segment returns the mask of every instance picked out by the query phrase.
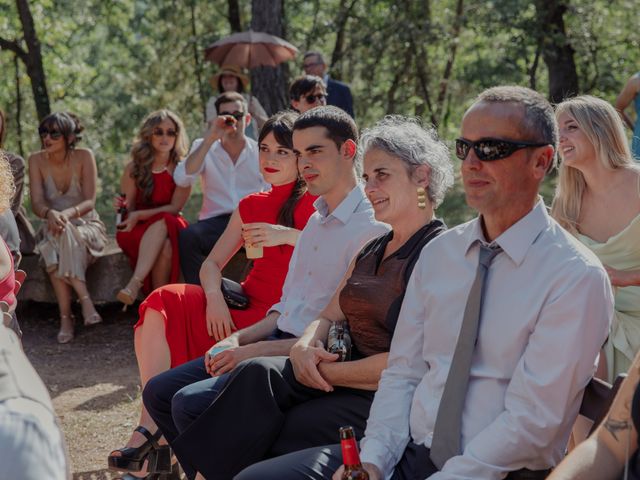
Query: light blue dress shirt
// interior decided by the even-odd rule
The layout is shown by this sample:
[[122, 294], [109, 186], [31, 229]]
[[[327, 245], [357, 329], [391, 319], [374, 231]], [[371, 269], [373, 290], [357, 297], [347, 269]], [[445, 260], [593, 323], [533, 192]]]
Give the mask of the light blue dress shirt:
[[299, 237], [291, 259], [280, 302], [269, 309], [280, 313], [277, 323], [279, 329], [299, 337], [310, 323], [315, 320], [331, 299], [353, 259], [370, 240], [387, 232], [390, 227], [375, 220], [373, 209], [365, 194], [362, 186], [358, 184], [330, 214], [328, 207], [322, 196], [313, 203], [317, 210], [311, 217]]
[[[608, 277], [597, 257], [549, 217], [540, 200], [528, 214], [494, 240], [503, 250], [493, 261], [488, 274], [478, 339], [473, 359], [462, 422], [462, 455], [453, 457], [430, 480], [459, 479], [502, 479], [508, 472], [521, 469], [542, 470], [556, 465], [562, 459], [570, 431], [579, 409], [584, 388], [594, 373], [599, 352], [607, 336], [613, 315], [613, 294]], [[383, 372], [362, 443], [362, 460], [377, 465], [389, 477], [411, 437], [415, 443], [430, 446], [436, 417], [461, 325], [467, 297], [476, 273], [480, 242], [485, 242], [479, 218], [443, 233], [423, 249], [408, 286], [391, 346], [388, 368]]]

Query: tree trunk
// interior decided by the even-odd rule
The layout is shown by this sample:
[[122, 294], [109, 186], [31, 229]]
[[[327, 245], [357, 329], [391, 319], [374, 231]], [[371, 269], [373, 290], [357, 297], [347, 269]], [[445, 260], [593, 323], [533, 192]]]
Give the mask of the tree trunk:
[[228, 0], [228, 19], [230, 26], [232, 32], [238, 32], [242, 31], [241, 19], [240, 14], [240, 10], [238, 0]]
[[49, 98], [46, 83], [46, 76], [44, 71], [39, 41], [36, 33], [33, 19], [29, 5], [28, 0], [16, 0], [16, 4], [18, 9], [28, 53], [26, 60], [24, 57], [27, 72], [31, 80], [32, 91], [39, 119], [41, 120], [51, 112]]
[[338, 18], [336, 28], [336, 38], [330, 65], [331, 73], [331, 77], [342, 81], [343, 75], [343, 70], [340, 62], [342, 58], [344, 50], [344, 43], [346, 30], [346, 26], [357, 0], [352, 0], [348, 6], [347, 4], [347, 0], [341, 0], [337, 17]]
[[22, 99], [20, 77], [19, 60], [17, 54], [14, 57], [15, 78], [16, 96], [16, 113], [15, 117], [16, 135], [18, 146], [19, 153], [24, 159], [24, 151], [22, 137], [21, 121], [22, 107]]
[[549, 100], [554, 103], [562, 101], [566, 97], [574, 95], [579, 92], [578, 76], [574, 59], [574, 51], [567, 36], [563, 16], [567, 9], [567, 0], [535, 0], [537, 22], [539, 31], [542, 38], [542, 56], [548, 70], [549, 82]]
[[[251, 70], [252, 92], [258, 99], [269, 116], [279, 111], [289, 106], [287, 98], [288, 82], [288, 72], [285, 64], [277, 67], [259, 67]], [[285, 39], [284, 20], [284, 0], [252, 0], [252, 16], [251, 27], [254, 31], [268, 33]]]
[[195, 0], [190, 1], [190, 17], [194, 63], [197, 83], [198, 87], [198, 91], [203, 118], [203, 122], [206, 122], [206, 96], [204, 91], [202, 78], [203, 74], [202, 62], [201, 62], [197, 40], [196, 19], [196, 11], [195, 13], [196, 4]]
[[443, 121], [446, 109], [445, 106], [445, 102], [447, 97], [449, 82], [452, 74], [453, 66], [455, 61], [462, 25], [464, 10], [464, 0], [458, 0], [452, 29], [449, 55], [441, 81], [436, 107], [438, 111], [438, 125]]

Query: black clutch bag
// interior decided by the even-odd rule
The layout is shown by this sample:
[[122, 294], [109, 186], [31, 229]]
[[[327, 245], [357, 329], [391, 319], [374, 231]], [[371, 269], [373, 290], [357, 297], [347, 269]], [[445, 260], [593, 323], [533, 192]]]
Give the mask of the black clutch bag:
[[327, 349], [329, 353], [334, 353], [339, 355], [338, 361], [349, 361], [351, 358], [351, 354], [352, 342], [347, 321], [336, 321], [338, 322], [333, 322], [329, 330], [327, 340]]
[[226, 303], [229, 308], [242, 310], [247, 308], [249, 304], [249, 298], [245, 295], [241, 285], [235, 281], [222, 277], [221, 290]]

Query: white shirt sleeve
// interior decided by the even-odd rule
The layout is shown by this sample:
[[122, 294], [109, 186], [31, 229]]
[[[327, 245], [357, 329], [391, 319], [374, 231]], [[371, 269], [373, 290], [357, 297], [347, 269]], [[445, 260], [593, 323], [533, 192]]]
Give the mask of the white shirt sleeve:
[[566, 288], [559, 291], [544, 306], [528, 344], [514, 372], [506, 392], [505, 409], [499, 416], [467, 444], [462, 455], [451, 458], [443, 467], [442, 471], [429, 478], [434, 480], [478, 478], [498, 480], [504, 478], [506, 472], [518, 470], [535, 462], [540, 452], [562, 433], [558, 430], [566, 424], [566, 418], [575, 417], [580, 403], [576, 401], [595, 371], [598, 354], [606, 338], [613, 313], [611, 309], [613, 302], [609, 281], [601, 270], [591, 267], [570, 282], [565, 280]]
[[[199, 177], [204, 170], [207, 159], [205, 155], [205, 158], [199, 170], [193, 174], [189, 175], [186, 172], [186, 160], [180, 161], [174, 170], [173, 177], [176, 184], [181, 187], [189, 187], [193, 185]], [[201, 139], [196, 139], [193, 143], [188, 155], [189, 155], [199, 147], [203, 140]]]
[[420, 288], [424, 271], [428, 274], [422, 255], [421, 255], [410, 278], [391, 344], [387, 368], [383, 371], [379, 385], [370, 413], [364, 438], [361, 442], [362, 451], [361, 456], [363, 462], [369, 462], [378, 466], [385, 475], [390, 474], [401, 457], [410, 439], [409, 418], [414, 393], [418, 384], [427, 371], [427, 367], [422, 355], [425, 307]]

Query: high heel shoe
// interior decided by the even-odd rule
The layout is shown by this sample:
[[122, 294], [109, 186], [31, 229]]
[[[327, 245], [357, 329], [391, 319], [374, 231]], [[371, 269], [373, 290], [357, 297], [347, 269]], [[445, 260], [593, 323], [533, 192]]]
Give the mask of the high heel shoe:
[[135, 276], [133, 276], [125, 288], [121, 289], [116, 296], [117, 300], [127, 306], [132, 305], [137, 298], [139, 291], [144, 282]]
[[149, 473], [143, 477], [139, 477], [134, 475], [130, 473], [126, 473], [121, 476], [112, 478], [114, 480], [181, 480], [182, 478], [180, 468], [177, 462], [173, 464], [172, 463], [171, 472], [167, 473]]
[[[103, 320], [97, 311], [96, 312], [94, 307], [89, 296], [86, 295], [79, 298], [82, 308], [82, 313], [85, 327], [86, 326], [94, 325], [102, 322]], [[94, 310], [92, 314], [86, 316], [84, 312], [84, 302], [89, 301]]]
[[[134, 430], [140, 433], [147, 439], [143, 444], [138, 447], [127, 447], [114, 450], [108, 457], [108, 463], [109, 469], [116, 470], [135, 472], [142, 470], [144, 466], [145, 460], [148, 460], [147, 470], [150, 474], [163, 473], [172, 473], [171, 456], [170, 446], [166, 445], [159, 445], [158, 440], [162, 435], [160, 430], [157, 430], [155, 434], [151, 434], [144, 426], [139, 426]], [[116, 451], [120, 455], [113, 455]]]
[[65, 315], [60, 316], [61, 325], [62, 324], [63, 319], [69, 319], [72, 323], [72, 327], [71, 331], [66, 331], [61, 328], [57, 335], [57, 339], [58, 343], [63, 344], [68, 343], [72, 341], [74, 337], [73, 324], [73, 316]]

